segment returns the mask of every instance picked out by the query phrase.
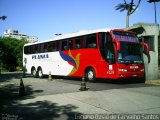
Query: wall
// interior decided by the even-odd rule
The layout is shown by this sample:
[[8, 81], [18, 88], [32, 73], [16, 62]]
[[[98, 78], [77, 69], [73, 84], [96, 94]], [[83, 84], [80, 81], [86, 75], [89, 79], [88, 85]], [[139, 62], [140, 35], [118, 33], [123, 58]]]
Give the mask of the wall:
[[149, 51], [150, 57], [150, 63], [148, 63], [149, 57], [148, 59], [147, 55], [143, 54], [145, 66], [146, 80], [149, 80], [158, 79], [158, 43], [159, 29], [159, 25], [157, 24], [153, 24], [141, 23], [137, 23], [139, 24], [134, 24], [134, 25], [126, 29], [133, 31], [137, 33], [139, 38], [141, 38], [141, 40], [146, 42], [150, 45], [151, 49], [150, 53]]

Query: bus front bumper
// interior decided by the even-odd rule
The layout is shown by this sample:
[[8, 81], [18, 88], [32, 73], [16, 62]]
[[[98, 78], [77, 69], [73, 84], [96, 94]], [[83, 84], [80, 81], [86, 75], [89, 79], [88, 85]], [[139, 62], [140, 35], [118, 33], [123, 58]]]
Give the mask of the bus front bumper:
[[140, 79], [138, 78], [144, 78], [145, 76], [144, 72], [119, 72], [117, 75], [117, 79], [123, 79], [127, 78], [125, 79], [131, 78], [135, 79], [136, 78]]

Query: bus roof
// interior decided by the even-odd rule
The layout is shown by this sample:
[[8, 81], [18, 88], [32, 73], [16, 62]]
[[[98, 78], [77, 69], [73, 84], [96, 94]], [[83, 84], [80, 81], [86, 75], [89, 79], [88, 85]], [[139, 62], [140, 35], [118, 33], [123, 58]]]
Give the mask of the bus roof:
[[69, 33], [60, 35], [55, 37], [55, 38], [43, 41], [32, 43], [28, 43], [24, 45], [24, 46], [37, 44], [42, 43], [53, 41], [59, 40], [63, 39], [76, 37], [84, 35], [96, 33], [101, 32], [110, 32], [111, 30], [115, 30], [113, 29], [98, 29], [96, 30], [84, 30], [77, 32]]

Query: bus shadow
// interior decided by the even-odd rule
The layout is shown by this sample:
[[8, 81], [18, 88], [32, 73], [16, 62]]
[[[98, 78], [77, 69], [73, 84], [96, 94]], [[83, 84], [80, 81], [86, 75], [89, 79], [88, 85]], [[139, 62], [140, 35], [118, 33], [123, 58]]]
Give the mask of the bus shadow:
[[95, 82], [105, 83], [118, 84], [123, 84], [121, 85], [126, 84], [133, 84], [144, 83], [140, 81], [141, 80], [135, 79], [122, 79], [118, 80], [106, 79], [99, 79]]

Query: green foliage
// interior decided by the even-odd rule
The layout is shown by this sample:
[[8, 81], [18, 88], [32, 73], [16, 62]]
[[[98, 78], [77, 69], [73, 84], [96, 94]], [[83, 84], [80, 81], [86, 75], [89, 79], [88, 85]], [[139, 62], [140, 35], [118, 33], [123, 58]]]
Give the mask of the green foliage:
[[126, 23], [126, 28], [129, 27], [129, 19], [130, 15], [134, 13], [140, 4], [141, 0], [138, 0], [138, 1], [137, 5], [134, 4], [134, 0], [131, 0], [130, 3], [127, 3], [126, 0], [124, 0], [124, 3], [121, 3], [116, 6], [115, 5], [116, 10], [120, 10], [120, 12], [127, 10]]
[[22, 61], [23, 57], [22, 59], [23, 53], [23, 45], [28, 42], [24, 39], [20, 40], [14, 38], [6, 37], [2, 37], [4, 38], [0, 38], [0, 59], [1, 65], [3, 68], [8, 70], [9, 71], [13, 71], [15, 70], [17, 66], [22, 67]]

